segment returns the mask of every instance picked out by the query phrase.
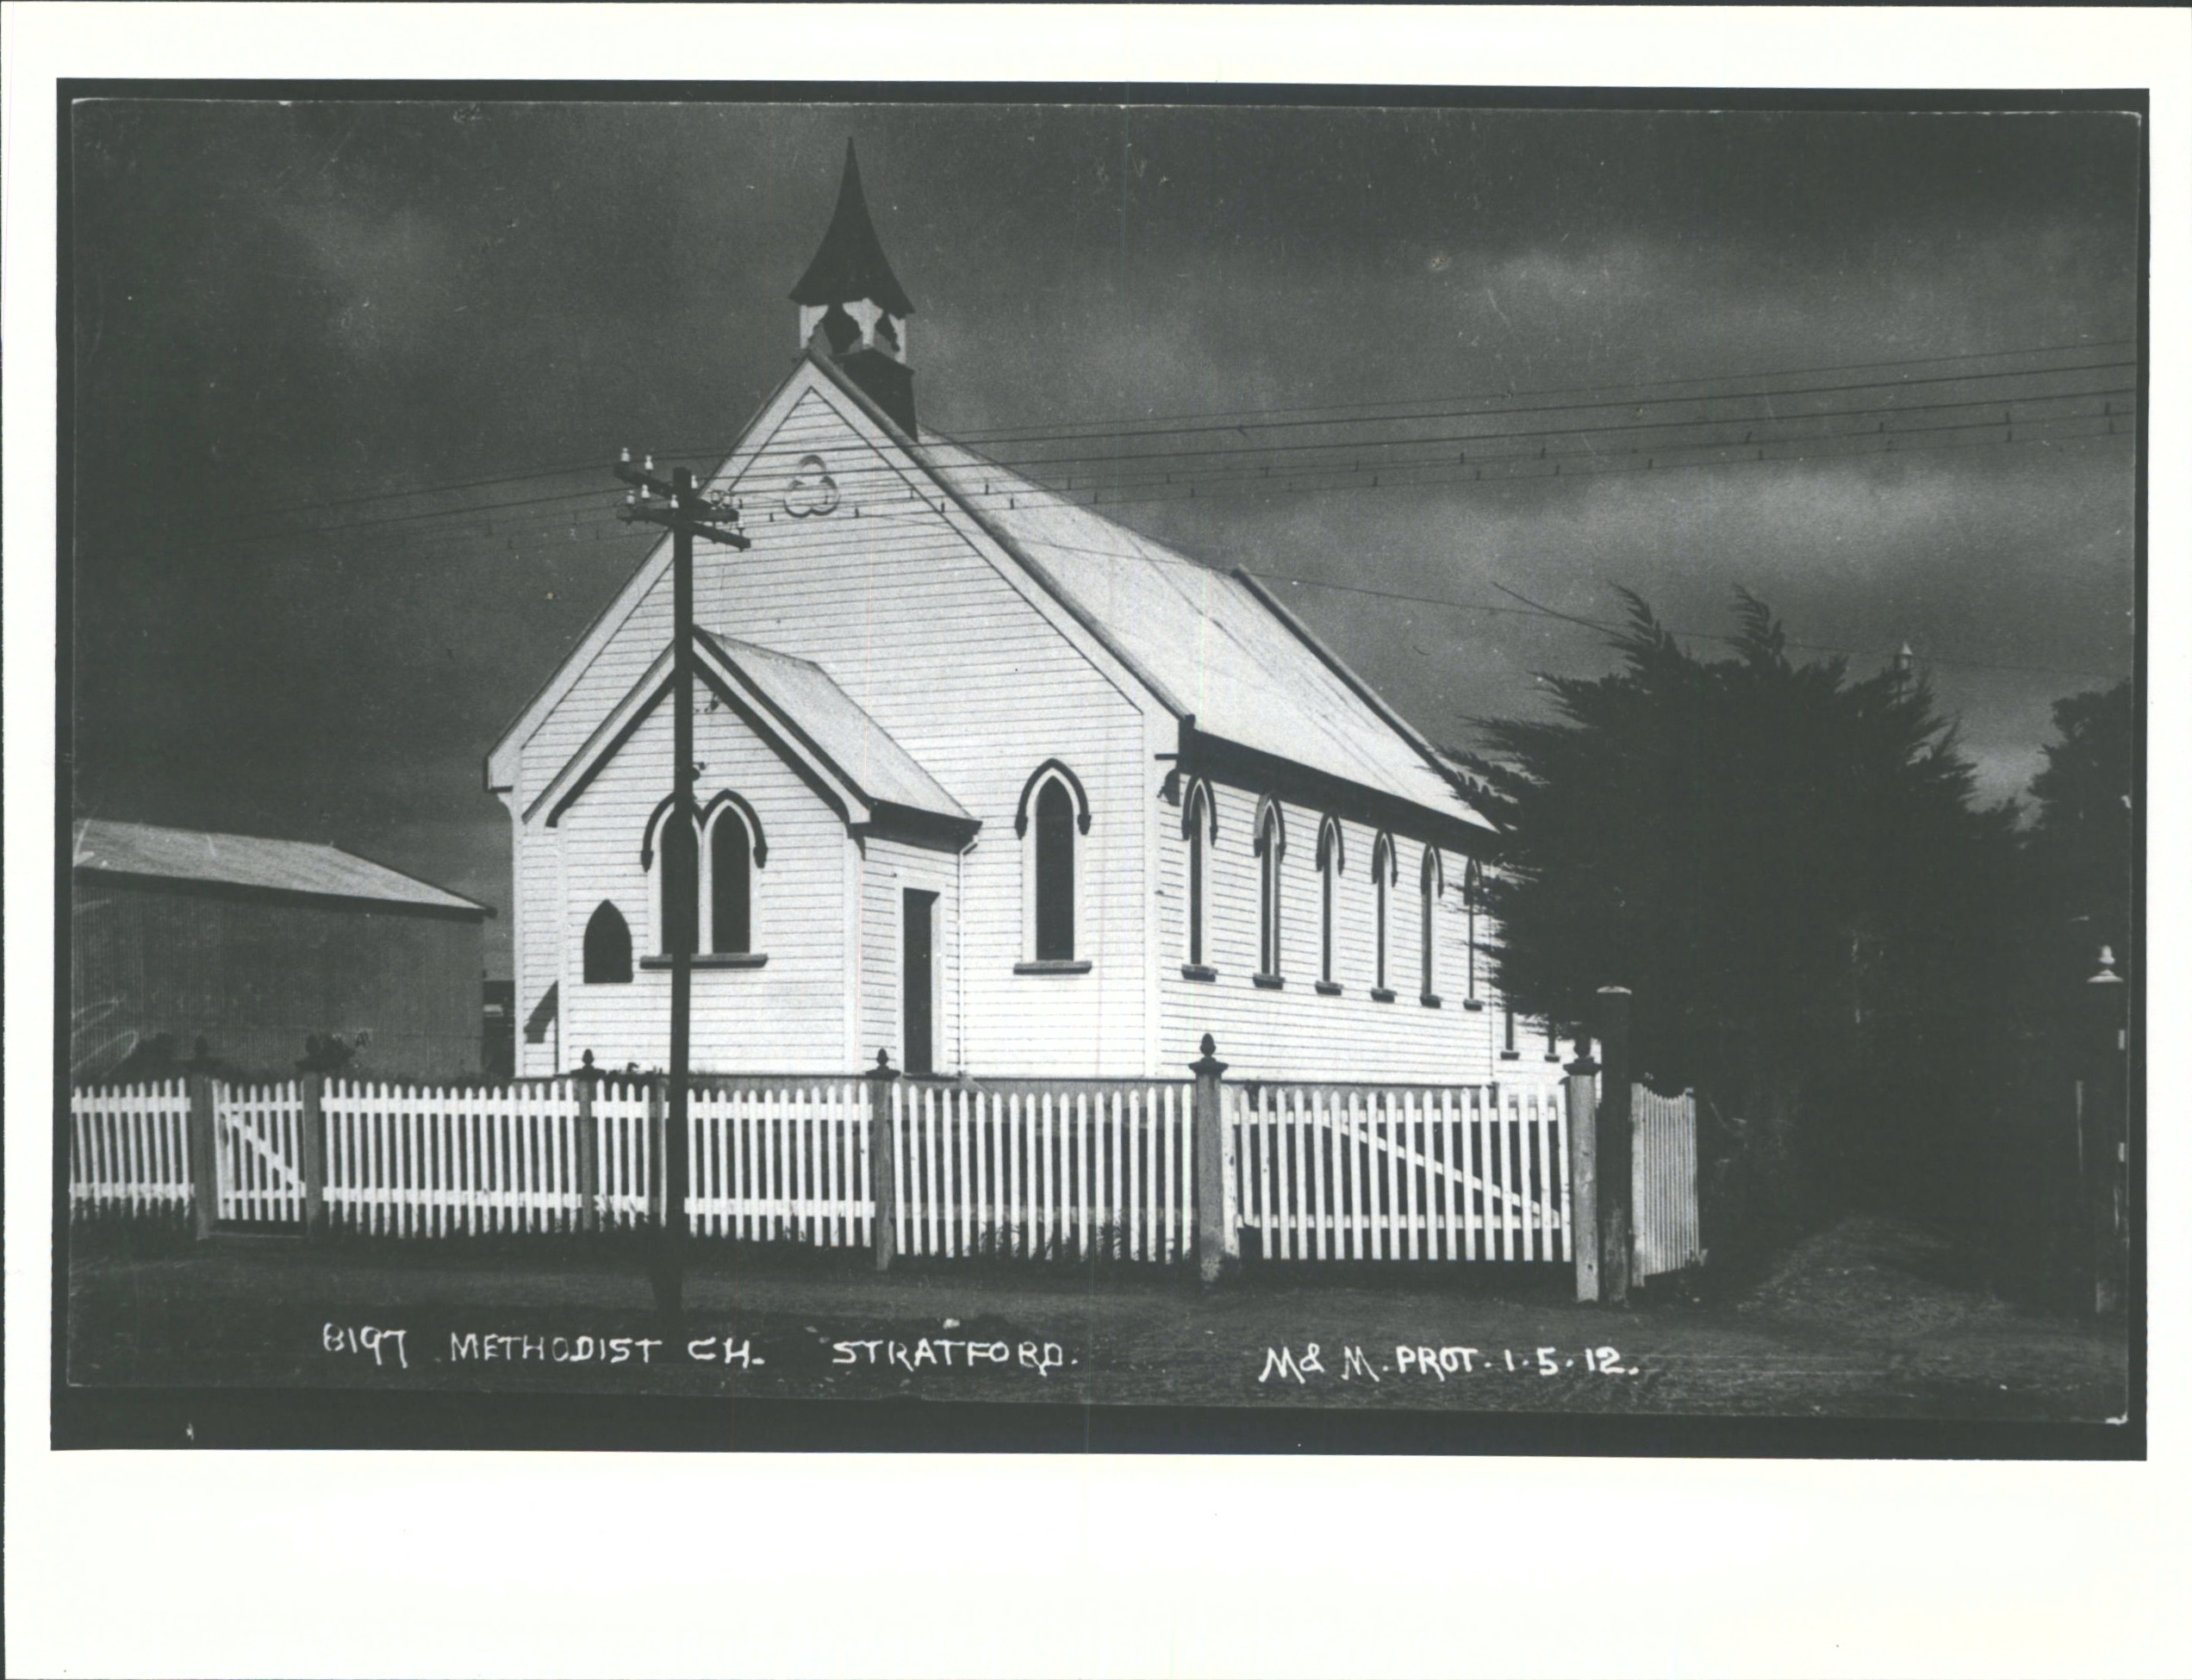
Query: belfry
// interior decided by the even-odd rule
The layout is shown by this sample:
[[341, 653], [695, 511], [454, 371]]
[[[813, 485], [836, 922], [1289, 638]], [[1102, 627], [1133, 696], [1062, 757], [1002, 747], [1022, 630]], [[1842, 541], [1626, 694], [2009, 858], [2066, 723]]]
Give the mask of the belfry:
[[815, 257], [789, 296], [800, 307], [800, 339], [839, 366], [909, 436], [916, 435], [912, 370], [906, 360], [907, 320], [915, 308], [894, 275], [881, 248], [865, 202], [855, 149], [849, 140], [840, 189], [831, 222]]

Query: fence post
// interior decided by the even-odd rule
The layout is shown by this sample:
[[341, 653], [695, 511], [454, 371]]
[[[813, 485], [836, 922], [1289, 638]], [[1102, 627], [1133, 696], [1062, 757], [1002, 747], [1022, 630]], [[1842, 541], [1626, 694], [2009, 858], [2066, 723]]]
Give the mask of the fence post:
[[2128, 1269], [2127, 1061], [2126, 985], [2114, 969], [2112, 949], [2102, 948], [2099, 970], [2083, 984], [2088, 1017], [2087, 1076], [2082, 1084], [2079, 1110], [2080, 1160], [2093, 1270], [2095, 1313], [2105, 1315], [2121, 1308]]
[[298, 1167], [303, 1194], [305, 1235], [307, 1241], [322, 1241], [328, 1232], [326, 1198], [327, 1165], [323, 1103], [325, 1074], [312, 1069], [299, 1073], [300, 1096]]
[[1627, 987], [1608, 986], [1598, 989], [1601, 1018], [1599, 1034], [1604, 1075], [1597, 1118], [1597, 1198], [1599, 1208], [1601, 1297], [1608, 1304], [1626, 1305], [1633, 1272], [1634, 1257], [1633, 1190], [1634, 1138], [1631, 1061], [1629, 1039], [1631, 994]]
[[667, 1228], [667, 1176], [665, 1169], [665, 1151], [667, 1142], [665, 1074], [649, 1074], [647, 1121], [648, 1171], [646, 1199], [649, 1222], [658, 1234]]
[[1577, 1301], [1584, 1304], [1597, 1302], [1601, 1293], [1597, 1185], [1598, 1167], [1596, 1078], [1600, 1067], [1591, 1056], [1587, 1036], [1579, 1042], [1577, 1060], [1566, 1064], [1565, 1086], [1571, 1170], [1570, 1228], [1573, 1239]]
[[210, 1075], [199, 1071], [187, 1075], [188, 1125], [195, 1234], [200, 1241], [212, 1235], [218, 1216], [218, 1183], [213, 1082]]
[[895, 1254], [896, 1196], [894, 1131], [891, 1122], [891, 1093], [900, 1073], [888, 1065], [887, 1051], [879, 1049], [875, 1067], [867, 1071], [869, 1139], [869, 1166], [874, 1209], [871, 1229], [875, 1271], [887, 1272]]
[[1201, 1038], [1199, 1058], [1191, 1067], [1195, 1078], [1193, 1101], [1193, 1157], [1195, 1189], [1196, 1242], [1200, 1275], [1205, 1285], [1217, 1280], [1225, 1263], [1230, 1213], [1225, 1175], [1222, 1080], [1228, 1066], [1216, 1059], [1214, 1037], [1207, 1032]]
[[574, 1079], [577, 1111], [577, 1185], [579, 1196], [579, 1229], [588, 1233], [598, 1232], [602, 1223], [600, 1181], [600, 1128], [595, 1106], [596, 1085], [599, 1075], [590, 1048], [583, 1053], [582, 1062]]

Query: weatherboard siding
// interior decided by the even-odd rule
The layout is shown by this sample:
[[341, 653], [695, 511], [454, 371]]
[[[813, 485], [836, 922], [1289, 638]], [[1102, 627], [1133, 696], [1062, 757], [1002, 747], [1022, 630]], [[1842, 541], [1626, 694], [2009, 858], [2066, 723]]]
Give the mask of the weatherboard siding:
[[1213, 789], [1218, 835], [1206, 852], [1205, 961], [1218, 976], [1210, 982], [1185, 979], [1187, 848], [1177, 806], [1167, 806], [1160, 854], [1163, 1030], [1160, 1060], [1168, 1067], [1193, 1061], [1201, 1034], [1211, 1033], [1236, 1077], [1473, 1082], [1495, 1078], [1489, 1011], [1466, 1011], [1467, 935], [1458, 856], [1446, 857], [1448, 884], [1436, 906], [1435, 968], [1440, 1008], [1423, 1005], [1420, 955], [1422, 844], [1397, 837], [1395, 881], [1389, 902], [1387, 984], [1394, 1001], [1375, 1002], [1375, 910], [1369, 863], [1377, 831], [1351, 821], [1342, 823], [1345, 859], [1335, 907], [1336, 996], [1319, 994], [1322, 899], [1315, 853], [1323, 812], [1312, 807], [1286, 806], [1280, 990], [1254, 985], [1260, 950], [1260, 859], [1253, 849], [1257, 795], [1222, 783]]
[[[753, 806], [767, 841], [768, 862], [753, 871], [752, 944], [769, 959], [761, 968], [696, 968], [693, 979], [693, 1065], [698, 1071], [845, 1071], [843, 990], [848, 968], [843, 916], [846, 854], [842, 822], [788, 767], [725, 707], [712, 711], [704, 690], [695, 708], [694, 756], [705, 767], [695, 785], [701, 808], [722, 788], [737, 792]], [[661, 1067], [668, 1062], [670, 974], [638, 963], [662, 949], [652, 903], [651, 871], [641, 867], [641, 847], [648, 820], [671, 786], [674, 718], [667, 706], [657, 707], [546, 833], [561, 837], [567, 880], [557, 932], [564, 955], [563, 1041], [567, 1064], [592, 1048], [599, 1066]], [[632, 933], [636, 971], [630, 983], [588, 985], [582, 980], [582, 955], [586, 923], [604, 898], [618, 905]]]

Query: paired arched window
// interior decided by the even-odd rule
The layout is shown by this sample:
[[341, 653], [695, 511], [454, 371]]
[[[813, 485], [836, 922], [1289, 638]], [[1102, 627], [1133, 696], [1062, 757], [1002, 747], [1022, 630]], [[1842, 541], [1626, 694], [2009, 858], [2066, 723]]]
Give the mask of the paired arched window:
[[1380, 832], [1373, 845], [1371, 867], [1373, 887], [1374, 909], [1375, 990], [1391, 996], [1388, 978], [1390, 899], [1396, 868], [1394, 842], [1389, 833]]
[[1050, 760], [1038, 768], [1024, 787], [1014, 826], [1026, 849], [1025, 880], [1029, 907], [1027, 949], [1037, 963], [1067, 963], [1077, 961], [1078, 837], [1089, 832], [1090, 815], [1085, 793], [1073, 772], [1058, 760]]
[[632, 955], [631, 936], [626, 919], [613, 903], [605, 900], [595, 908], [585, 929], [582, 950], [582, 978], [586, 984], [626, 983], [632, 978]]
[[1182, 828], [1186, 844], [1186, 962], [1197, 968], [1207, 967], [1206, 940], [1209, 849], [1216, 837], [1214, 806], [1209, 784], [1199, 780], [1190, 782], [1182, 803]]
[[1282, 974], [1282, 863], [1286, 845], [1282, 810], [1277, 800], [1266, 799], [1257, 813], [1253, 848], [1260, 861], [1260, 932], [1259, 974], [1274, 980]]
[[1336, 984], [1338, 879], [1344, 868], [1344, 837], [1338, 819], [1327, 815], [1319, 828], [1316, 861], [1320, 878], [1320, 983], [1328, 986]]
[[754, 949], [754, 871], [767, 862], [766, 841], [753, 808], [737, 793], [719, 792], [693, 822], [680, 824], [670, 819], [671, 800], [664, 800], [651, 817], [643, 845], [642, 864], [651, 874], [651, 899], [659, 952], [663, 955], [748, 955]]
[[1442, 864], [1437, 848], [1426, 845], [1422, 863], [1420, 893], [1421, 905], [1421, 989], [1424, 1003], [1430, 1003], [1436, 999], [1435, 930], [1436, 904], [1443, 891]]

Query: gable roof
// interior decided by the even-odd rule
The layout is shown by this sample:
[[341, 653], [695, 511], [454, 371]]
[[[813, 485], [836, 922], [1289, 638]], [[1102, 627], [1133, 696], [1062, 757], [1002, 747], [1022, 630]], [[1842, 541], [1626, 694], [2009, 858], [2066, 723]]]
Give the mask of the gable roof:
[[491, 909], [329, 844], [180, 829], [90, 818], [75, 824], [72, 862], [74, 869], [210, 886], [240, 887], [317, 898], [331, 898], [489, 917]]
[[1134, 665], [1147, 669], [1205, 732], [1485, 825], [1431, 759], [1434, 750], [1303, 626], [1242, 572], [1220, 573], [941, 438], [923, 444], [931, 470], [1022, 547], [1121, 644]]
[[871, 805], [890, 804], [968, 821], [975, 820], [959, 802], [816, 663], [696, 627], [702, 648], [732, 671], [745, 677], [787, 725], [800, 730], [810, 745]]
[[[695, 674], [856, 828], [890, 824], [895, 813], [909, 813], [962, 838], [970, 837], [981, 824], [815, 663], [696, 627]], [[552, 826], [669, 693], [674, 679], [670, 649], [665, 648], [526, 809], [528, 818], [545, 804]]]
[[[1244, 570], [1221, 574], [931, 432], [911, 436], [841, 369], [809, 349], [748, 426], [710, 483], [733, 483], [763, 442], [760, 422], [808, 375], [844, 397], [975, 526], [1160, 704], [1203, 735], [1437, 815], [1460, 830], [1490, 835], [1492, 824], [1472, 806], [1438, 750]], [[489, 756], [487, 785], [498, 790], [514, 765], [504, 758], [574, 681], [576, 670], [668, 570], [669, 543], [665, 537], [593, 624], [577, 648], [512, 722]]]

